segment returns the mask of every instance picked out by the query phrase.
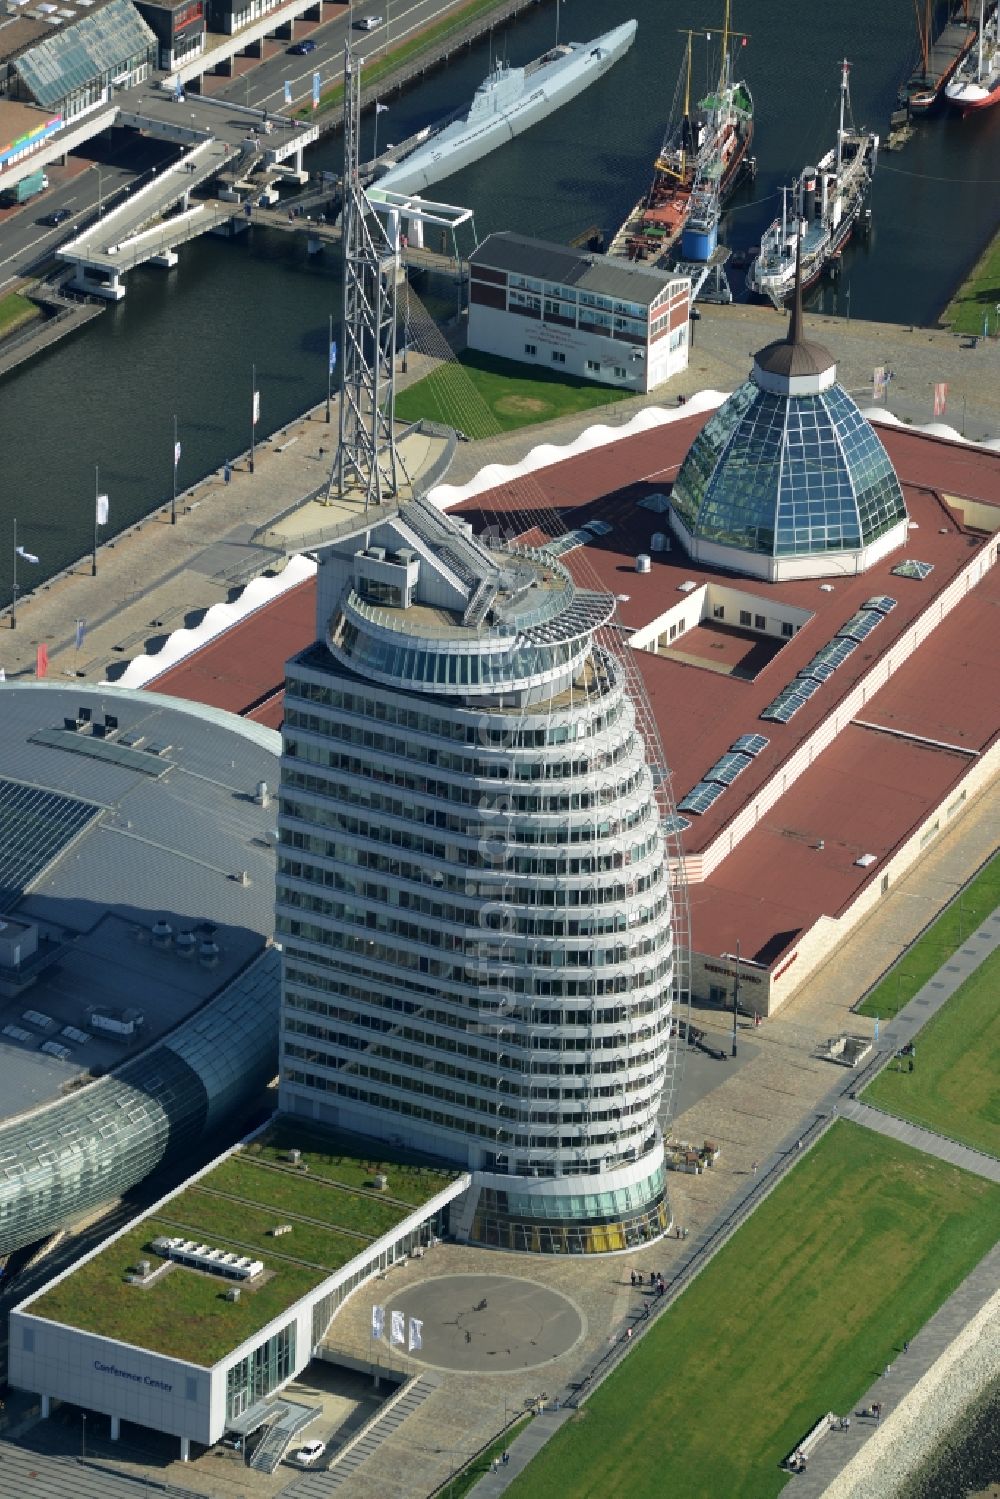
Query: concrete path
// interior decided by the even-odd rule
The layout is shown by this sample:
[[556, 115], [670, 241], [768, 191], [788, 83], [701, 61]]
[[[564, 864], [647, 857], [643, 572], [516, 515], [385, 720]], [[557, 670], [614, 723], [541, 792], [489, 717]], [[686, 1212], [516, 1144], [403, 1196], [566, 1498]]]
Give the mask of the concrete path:
[[563, 1407], [558, 1410], [550, 1408], [534, 1419], [523, 1429], [509, 1449], [510, 1459], [507, 1465], [501, 1465], [497, 1470], [486, 1473], [473, 1490], [478, 1499], [493, 1499], [502, 1494], [513, 1480], [521, 1474], [553, 1434], [575, 1413]]
[[942, 1161], [1000, 1184], [1000, 1160], [882, 1111], [854, 1101], [849, 1101], [839, 1109], [842, 1116], [876, 1132], [934, 1156]]
[[903, 1400], [926, 1374], [967, 1324], [996, 1293], [1000, 1278], [1000, 1250], [1000, 1245], [988, 1254], [920, 1331], [910, 1341], [907, 1350], [900, 1348], [888, 1370], [874, 1378], [850, 1415], [850, 1429], [833, 1431], [815, 1447], [804, 1474], [796, 1475], [786, 1492], [793, 1499], [819, 1499], [845, 1467], [869, 1441], [877, 1429], [876, 1419], [858, 1414], [876, 1403], [881, 1404], [883, 1419], [889, 1419]]

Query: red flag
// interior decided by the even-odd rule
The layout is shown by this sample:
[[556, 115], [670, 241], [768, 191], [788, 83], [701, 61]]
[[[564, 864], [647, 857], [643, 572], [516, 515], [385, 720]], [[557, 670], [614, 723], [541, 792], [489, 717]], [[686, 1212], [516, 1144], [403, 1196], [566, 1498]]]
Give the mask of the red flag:
[[36, 653], [36, 677], [40, 679], [46, 677], [49, 663], [47, 645], [43, 643], [38, 645]]
[[947, 404], [948, 384], [943, 383], [936, 383], [934, 387], [934, 404], [933, 411], [935, 417], [941, 416], [945, 414], [947, 409]]
[[741, 40], [741, 46], [746, 47], [748, 38], [744, 35]]

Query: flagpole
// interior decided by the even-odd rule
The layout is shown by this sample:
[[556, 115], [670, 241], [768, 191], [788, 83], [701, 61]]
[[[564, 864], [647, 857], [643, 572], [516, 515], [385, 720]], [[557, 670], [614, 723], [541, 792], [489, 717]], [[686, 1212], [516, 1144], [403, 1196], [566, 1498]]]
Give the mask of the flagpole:
[[18, 591], [17, 574], [17, 522], [15, 517], [13, 523], [13, 576], [11, 622], [11, 629], [16, 629], [17, 625], [16, 615]]
[[253, 475], [255, 466], [255, 420], [256, 388], [256, 377], [255, 364], [252, 364], [252, 393], [251, 416], [251, 438], [249, 468], [249, 472]]
[[177, 452], [177, 418], [176, 413], [173, 418], [172, 478], [171, 525], [176, 525], [177, 472], [178, 463]]
[[99, 466], [95, 464], [95, 487], [94, 510], [93, 546], [92, 559], [92, 576], [97, 576], [97, 556], [98, 534], [98, 523], [97, 519], [99, 484]]
[[326, 424], [331, 424], [332, 376], [332, 360], [331, 356], [333, 324], [333, 317], [332, 312], [329, 316], [329, 326], [327, 352], [328, 377], [327, 384], [326, 413]]

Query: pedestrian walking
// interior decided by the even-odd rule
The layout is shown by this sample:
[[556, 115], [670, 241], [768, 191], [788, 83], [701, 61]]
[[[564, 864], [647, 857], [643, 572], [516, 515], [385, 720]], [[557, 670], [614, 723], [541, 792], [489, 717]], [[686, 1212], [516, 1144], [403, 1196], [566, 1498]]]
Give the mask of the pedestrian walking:
[[755, 1177], [757, 1173], [758, 1168], [758, 1164], [756, 1160], [754, 1160], [751, 1165], [751, 1174]]
[[909, 1339], [904, 1340], [903, 1346], [903, 1350], [904, 1354], [908, 1352], [909, 1346]]
[[508, 1450], [505, 1450], [502, 1455], [501, 1462], [503, 1466], [508, 1466], [510, 1459], [510, 1454]]
[[891, 1363], [886, 1365], [884, 1373], [884, 1377], [888, 1377], [892, 1371], [892, 1367]]
[[631, 1284], [634, 1289], [636, 1285], [636, 1273], [633, 1268], [631, 1272]]

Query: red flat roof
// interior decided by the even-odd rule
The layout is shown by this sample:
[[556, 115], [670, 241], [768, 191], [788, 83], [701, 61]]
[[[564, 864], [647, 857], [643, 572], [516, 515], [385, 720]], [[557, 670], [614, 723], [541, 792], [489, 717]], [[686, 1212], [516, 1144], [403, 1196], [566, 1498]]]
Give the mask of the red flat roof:
[[276, 728], [280, 726], [285, 661], [315, 638], [315, 578], [296, 585], [148, 683], [156, 691], [216, 706]]
[[[838, 917], [870, 879], [879, 879], [886, 860], [943, 799], [971, 765], [968, 755], [935, 749], [851, 723], [704, 882], [690, 886], [693, 943], [698, 952], [732, 953], [739, 938], [743, 954], [771, 967], [821, 915]], [[867, 853], [875, 856], [876, 864], [858, 868], [855, 861]]]
[[[649, 495], [667, 489], [704, 417], [699, 415], [570, 459], [502, 485], [457, 507], [478, 525], [499, 524], [529, 544], [541, 545], [592, 520], [603, 520], [611, 530], [562, 556], [578, 584], [619, 594], [619, 620], [631, 630], [642, 628], [685, 599], [682, 583], [714, 584], [760, 598], [765, 613], [768, 600], [810, 611], [811, 617], [751, 682], [675, 658], [637, 649], [635, 658], [648, 690], [671, 771], [675, 800], [680, 801], [742, 733], [761, 733], [771, 741], [765, 751], [682, 835], [686, 853], [703, 852], [752, 799], [760, 788], [970, 561], [970, 549], [983, 545], [982, 533], [969, 531], [926, 480], [932, 475], [948, 492], [1000, 503], [1000, 461], [995, 455], [907, 432], [879, 428], [901, 477], [911, 525], [908, 543], [861, 575], [769, 583], [691, 562], [675, 540], [669, 553], [651, 551], [652, 534], [668, 531], [667, 518], [638, 504]], [[897, 601], [896, 607], [786, 725], [763, 720], [758, 715], [869, 598], [885, 593]], [[906, 556], [933, 564], [933, 571], [923, 582], [892, 575], [891, 569]], [[992, 705], [972, 693], [969, 707], [986, 733]], [[644, 552], [652, 559], [649, 573], [636, 572], [635, 557]], [[972, 659], [992, 668], [992, 651], [979, 649]], [[918, 486], [906, 481], [910, 472], [925, 476]], [[956, 701], [964, 698], [956, 681]]]

